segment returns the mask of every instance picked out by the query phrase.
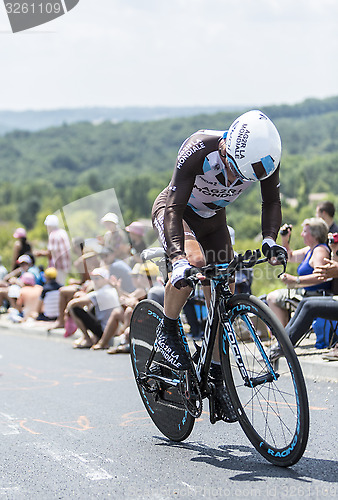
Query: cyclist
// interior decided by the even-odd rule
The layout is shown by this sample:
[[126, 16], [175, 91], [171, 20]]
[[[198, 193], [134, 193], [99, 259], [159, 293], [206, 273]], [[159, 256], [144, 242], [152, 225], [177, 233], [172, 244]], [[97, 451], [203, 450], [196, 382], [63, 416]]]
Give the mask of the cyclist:
[[[281, 206], [279, 190], [279, 167], [281, 155], [281, 141], [278, 131], [270, 119], [262, 111], [252, 110], [242, 115], [233, 122], [228, 131], [201, 130], [195, 133], [184, 142], [179, 150], [173, 175], [169, 186], [162, 191], [154, 202], [152, 214], [154, 227], [158, 232], [160, 240], [172, 264], [172, 272], [165, 289], [164, 317], [157, 330], [156, 345], [169, 367], [180, 370], [187, 370], [191, 366], [190, 361], [178, 331], [178, 318], [191, 290], [184, 278], [185, 271], [193, 266], [200, 267], [206, 264], [229, 262], [233, 255], [230, 237], [226, 221], [225, 207], [256, 181], [260, 181], [262, 200], [262, 232], [263, 236], [262, 251], [273, 265], [277, 264], [276, 256], [280, 253], [287, 256], [286, 251], [275, 242], [281, 223]], [[210, 373], [216, 388], [216, 411], [219, 417], [226, 421], [235, 421], [236, 417], [223, 381], [219, 359], [218, 349], [215, 348]], [[205, 279], [204, 293], [208, 304], [210, 297], [210, 287]]]

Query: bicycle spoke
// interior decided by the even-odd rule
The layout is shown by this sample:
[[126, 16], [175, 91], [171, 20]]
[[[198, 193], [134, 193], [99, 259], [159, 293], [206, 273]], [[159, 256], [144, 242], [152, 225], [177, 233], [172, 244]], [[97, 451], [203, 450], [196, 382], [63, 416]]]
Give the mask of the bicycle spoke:
[[[285, 364], [276, 365], [270, 364], [264, 351], [272, 344], [274, 338], [278, 341], [284, 337], [279, 325], [272, 320], [268, 308], [252, 297], [242, 296], [238, 299], [235, 295], [233, 299], [234, 307], [231, 318], [232, 328], [236, 335], [236, 345], [223, 352], [226, 376], [230, 378], [229, 388], [231, 396], [238, 406], [239, 420], [245, 432], [258, 451], [270, 461], [279, 465], [289, 465], [296, 462], [304, 451], [308, 433], [308, 410], [304, 381], [296, 372], [301, 373], [296, 357], [290, 358], [291, 353], [282, 341], [281, 346], [286, 357]], [[256, 328], [263, 323], [268, 326], [270, 338], [268, 342], [262, 342], [258, 336]], [[305, 423], [300, 425], [301, 416], [305, 416]], [[254, 306], [249, 313], [241, 311], [247, 311], [254, 302]], [[299, 395], [305, 394], [302, 402]], [[301, 431], [304, 439], [299, 437]], [[224, 327], [224, 332], [229, 331]]]

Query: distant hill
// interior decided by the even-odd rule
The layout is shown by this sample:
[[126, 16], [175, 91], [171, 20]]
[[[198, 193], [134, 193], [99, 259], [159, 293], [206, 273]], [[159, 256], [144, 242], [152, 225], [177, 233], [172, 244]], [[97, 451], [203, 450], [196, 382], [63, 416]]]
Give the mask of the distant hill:
[[79, 122], [90, 122], [94, 124], [99, 124], [105, 121], [110, 121], [113, 123], [118, 123], [124, 121], [134, 121], [136, 122], [160, 120], [171, 118], [187, 117], [202, 114], [211, 114], [223, 111], [231, 111], [241, 109], [240, 107], [230, 106], [220, 106], [218, 107], [207, 106], [203, 107], [132, 107], [110, 108], [106, 107], [63, 109], [36, 111], [32, 110], [22, 111], [0, 111], [0, 135], [15, 130], [19, 130], [36, 131], [51, 127], [57, 127], [66, 124], [71, 124]]
[[[170, 179], [178, 150], [185, 138], [200, 128], [223, 130], [244, 110], [197, 114], [198, 108], [190, 109], [192, 115], [160, 119], [160, 108], [153, 109], [152, 118], [141, 122], [141, 108], [132, 113], [130, 107], [130, 120], [119, 121], [110, 114], [108, 118], [96, 110], [86, 122], [82, 113], [86, 110], [69, 110], [68, 120], [72, 119], [78, 123], [65, 123], [66, 114], [52, 112], [63, 124], [35, 131], [30, 130], [16, 129], [0, 137], [0, 222], [17, 221], [29, 229], [39, 224], [46, 212], [52, 212], [67, 204], [91, 194], [111, 188], [115, 189], [123, 215], [128, 223], [137, 218], [149, 217], [153, 200]], [[274, 120], [282, 138], [283, 150], [281, 172], [281, 192], [284, 200], [283, 209], [288, 221], [295, 225], [297, 218], [311, 215], [313, 210], [309, 205], [309, 195], [323, 193], [333, 200], [337, 197], [338, 189], [338, 96], [327, 99], [309, 99], [293, 106], [267, 106], [260, 108]], [[242, 234], [253, 237], [259, 233], [261, 203], [258, 186], [234, 202], [236, 209], [229, 211], [228, 222]], [[34, 113], [27, 112], [33, 124]], [[289, 211], [288, 202], [291, 198], [294, 202]], [[169, 113], [169, 109], [163, 108], [163, 112]], [[41, 123], [37, 117], [34, 124]]]

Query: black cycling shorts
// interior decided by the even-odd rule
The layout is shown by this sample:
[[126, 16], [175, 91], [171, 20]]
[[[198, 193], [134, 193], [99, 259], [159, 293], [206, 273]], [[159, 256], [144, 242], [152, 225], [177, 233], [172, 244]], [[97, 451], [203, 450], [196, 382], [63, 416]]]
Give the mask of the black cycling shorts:
[[[209, 218], [203, 218], [196, 214], [190, 207], [186, 207], [183, 217], [183, 224], [185, 234], [195, 238], [200, 244], [204, 252], [207, 264], [216, 263], [222, 263], [229, 262], [233, 257], [233, 251], [229, 232], [226, 221], [226, 214], [225, 209], [221, 209], [213, 216]], [[158, 234], [159, 239], [165, 250], [167, 249], [167, 245], [164, 233], [164, 217], [166, 198], [166, 189], [156, 199], [153, 206], [152, 217], [153, 225]]]

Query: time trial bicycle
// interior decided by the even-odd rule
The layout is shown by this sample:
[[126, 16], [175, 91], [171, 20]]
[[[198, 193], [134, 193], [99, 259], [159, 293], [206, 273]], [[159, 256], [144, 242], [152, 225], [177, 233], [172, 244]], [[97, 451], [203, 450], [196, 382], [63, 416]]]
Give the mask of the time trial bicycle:
[[[184, 371], [174, 370], [168, 367], [154, 344], [156, 336], [156, 329], [163, 316], [163, 309], [158, 303], [146, 299], [140, 302], [134, 310], [130, 325], [131, 359], [137, 386], [146, 409], [157, 428], [172, 441], [183, 441], [190, 435], [196, 420], [202, 413], [204, 399], [208, 397], [210, 421], [214, 424], [218, 419], [215, 410], [215, 387], [209, 375], [209, 370], [216, 338], [218, 337], [222, 373], [238, 420], [245, 434], [259, 453], [273, 464], [286, 467], [294, 464], [302, 457], [307, 444], [309, 429], [309, 412], [306, 386], [298, 359], [292, 345], [281, 324], [267, 306], [253, 295], [243, 294], [232, 295], [229, 286], [229, 279], [234, 276], [237, 269], [249, 268], [268, 260], [261, 257], [259, 250], [238, 255], [228, 264], [209, 265], [199, 270], [195, 269], [186, 278], [192, 287], [199, 281], [196, 275], [198, 271], [211, 281], [211, 300], [203, 338], [200, 346], [195, 343], [195, 351], [191, 358], [191, 369]], [[275, 361], [269, 360], [269, 347], [277, 342], [282, 349], [283, 357]], [[159, 267], [164, 267], [163, 249], [149, 249], [146, 258], [153, 261], [160, 256]], [[188, 353], [189, 349], [182, 325], [179, 321], [179, 330]], [[267, 340], [263, 340], [263, 331], [268, 332]]]

